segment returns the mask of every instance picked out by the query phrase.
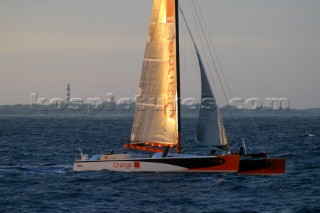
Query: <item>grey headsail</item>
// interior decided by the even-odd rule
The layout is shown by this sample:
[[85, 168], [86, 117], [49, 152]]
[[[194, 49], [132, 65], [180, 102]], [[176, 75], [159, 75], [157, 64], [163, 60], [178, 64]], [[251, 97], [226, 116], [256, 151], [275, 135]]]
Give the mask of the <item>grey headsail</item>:
[[190, 29], [187, 23], [184, 15], [182, 10], [180, 10], [183, 18], [184, 18], [186, 25], [195, 48], [200, 70], [201, 80], [201, 101], [199, 114], [197, 126], [197, 130], [196, 137], [197, 141], [217, 148], [222, 149], [228, 152], [230, 152], [227, 140], [226, 135], [221, 116], [220, 111], [210, 85], [206, 72], [205, 68], [195, 41]]
[[197, 132], [196, 136], [198, 141], [218, 148], [223, 149], [229, 153], [229, 149], [228, 145], [225, 131], [221, 117], [220, 111], [210, 85], [203, 63], [198, 50], [196, 46], [195, 47], [198, 60], [200, 68], [201, 78], [201, 102], [199, 115], [197, 127]]

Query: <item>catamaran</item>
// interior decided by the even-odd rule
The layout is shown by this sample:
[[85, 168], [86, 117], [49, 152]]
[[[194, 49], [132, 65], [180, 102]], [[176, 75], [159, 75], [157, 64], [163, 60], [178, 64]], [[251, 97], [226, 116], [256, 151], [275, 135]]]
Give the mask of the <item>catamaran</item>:
[[[127, 148], [150, 152], [156, 152], [150, 157], [147, 155], [143, 157], [133, 154], [121, 154], [95, 155], [90, 158], [86, 155], [82, 155], [81, 160], [76, 160], [74, 164], [74, 171], [107, 170], [129, 172], [218, 172], [229, 173], [238, 171], [240, 156], [228, 154], [217, 156], [213, 156], [209, 155], [205, 156], [186, 154], [181, 153], [181, 141], [180, 134], [181, 130], [180, 113], [180, 74], [179, 51], [179, 32], [178, 9], [178, 0], [154, 0], [147, 42], [145, 52], [140, 83], [136, 100], [136, 107], [132, 129], [131, 138], [131, 143], [123, 145]], [[169, 149], [175, 150], [175, 153], [169, 152]]]
[[74, 171], [91, 171], [106, 170], [126, 172], [196, 172], [219, 173], [238, 173], [255, 174], [260, 169], [262, 173], [279, 174], [284, 172], [283, 160], [278, 171], [273, 168], [280, 163], [268, 158], [253, 158], [249, 155], [231, 154], [220, 112], [215, 100], [199, 51], [190, 32], [197, 56], [201, 78], [201, 99], [209, 98], [214, 106], [214, 110], [203, 110], [200, 106], [197, 131], [197, 140], [202, 143], [209, 144], [215, 148], [223, 151], [218, 154], [208, 151], [208, 155], [199, 155], [182, 153], [182, 146], [180, 134], [181, 130], [180, 89], [179, 31], [179, 9], [178, 0], [154, 0], [148, 36], [145, 51], [140, 82], [136, 99], [136, 105], [130, 143], [123, 145], [126, 148], [155, 154], [116, 154], [112, 153], [106, 154], [96, 154], [91, 157], [81, 152], [81, 159], [74, 161]]

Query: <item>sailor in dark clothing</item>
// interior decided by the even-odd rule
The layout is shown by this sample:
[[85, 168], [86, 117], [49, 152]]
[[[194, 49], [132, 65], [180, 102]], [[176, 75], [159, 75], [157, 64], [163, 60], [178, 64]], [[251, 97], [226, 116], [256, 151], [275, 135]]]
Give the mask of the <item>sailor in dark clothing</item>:
[[210, 155], [213, 156], [216, 152], [216, 150], [211, 150]]

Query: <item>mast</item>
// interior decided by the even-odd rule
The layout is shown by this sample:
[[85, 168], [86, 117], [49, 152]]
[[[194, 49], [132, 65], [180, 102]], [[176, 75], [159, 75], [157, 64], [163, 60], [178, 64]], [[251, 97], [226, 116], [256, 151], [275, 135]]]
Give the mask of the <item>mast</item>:
[[178, 141], [176, 150], [179, 154], [180, 153], [182, 149], [181, 144], [181, 105], [180, 107], [181, 102], [181, 98], [180, 81], [180, 58], [179, 39], [179, 0], [175, 0], [175, 22], [176, 42], [176, 66], [177, 86], [177, 108], [178, 112], [177, 114], [178, 120], [177, 118], [178, 126]]

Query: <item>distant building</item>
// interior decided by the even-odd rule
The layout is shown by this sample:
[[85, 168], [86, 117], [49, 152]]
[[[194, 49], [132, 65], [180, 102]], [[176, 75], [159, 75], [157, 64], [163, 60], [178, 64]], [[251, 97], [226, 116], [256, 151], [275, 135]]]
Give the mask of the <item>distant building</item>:
[[71, 101], [70, 100], [70, 85], [68, 82], [67, 87], [67, 102]]

